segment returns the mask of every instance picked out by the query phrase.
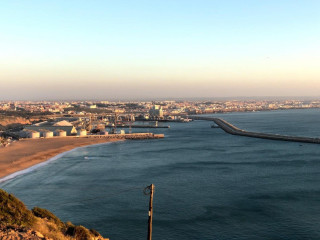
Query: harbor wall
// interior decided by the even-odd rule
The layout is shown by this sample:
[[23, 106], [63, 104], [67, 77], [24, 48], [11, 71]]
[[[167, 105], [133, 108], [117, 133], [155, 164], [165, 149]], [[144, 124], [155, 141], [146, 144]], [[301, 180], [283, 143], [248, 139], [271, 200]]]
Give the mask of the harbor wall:
[[212, 121], [220, 127], [221, 129], [230, 134], [235, 135], [250, 137], [265, 139], [274, 140], [286, 141], [297, 142], [309, 143], [320, 144], [320, 138], [303, 137], [299, 136], [291, 136], [276, 134], [263, 133], [259, 132], [254, 132], [246, 131], [236, 127], [228, 122], [220, 118], [200, 117], [191, 117], [195, 120], [201, 120]]

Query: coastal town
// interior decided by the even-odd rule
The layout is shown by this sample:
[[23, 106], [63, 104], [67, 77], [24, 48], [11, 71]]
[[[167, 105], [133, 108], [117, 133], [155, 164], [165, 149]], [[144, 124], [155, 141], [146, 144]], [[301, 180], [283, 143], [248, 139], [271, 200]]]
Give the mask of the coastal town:
[[150, 110], [156, 105], [160, 106], [163, 113], [163, 117], [169, 118], [173, 116], [199, 114], [229, 112], [260, 111], [269, 110], [290, 109], [313, 108], [320, 108], [320, 99], [299, 100], [287, 99], [282, 100], [246, 100], [194, 101], [183, 100], [143, 101], [0, 101], [0, 113], [4, 115], [5, 111], [9, 112], [19, 112], [23, 111], [33, 113], [70, 114], [103, 113], [111, 113], [115, 112], [119, 113], [134, 114], [135, 118], [141, 115], [145, 116], [150, 114]]
[[124, 239], [173, 240], [187, 239], [198, 240], [320, 240], [320, 94], [319, 39], [320, 1], [233, 0], [221, 1], [185, 1], [181, 0], [143, 1], [62, 1], [31, 1], [2, 1], [0, 9], [1, 42], [0, 49], [0, 81], [1, 85], [0, 106], [0, 240], [120, 240]]
[[167, 125], [158, 125], [158, 122], [188, 122], [193, 121], [188, 117], [191, 115], [221, 113], [236, 112], [263, 111], [291, 109], [320, 108], [320, 99], [306, 100], [286, 100], [246, 100], [212, 101], [188, 101], [184, 100], [166, 101], [79, 101], [4, 101], [0, 102], [0, 146], [4, 147], [10, 144], [11, 142], [20, 138], [45, 138], [56, 137], [77, 136], [81, 137], [85, 136], [102, 135], [106, 136], [114, 134], [123, 135], [132, 134], [132, 128], [167, 128], [171, 126]]

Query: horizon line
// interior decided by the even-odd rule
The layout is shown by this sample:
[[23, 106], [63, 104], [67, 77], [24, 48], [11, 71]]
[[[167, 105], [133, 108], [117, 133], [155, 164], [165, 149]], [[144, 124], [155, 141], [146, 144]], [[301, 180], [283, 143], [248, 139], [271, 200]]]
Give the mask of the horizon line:
[[290, 100], [311, 100], [320, 98], [320, 96], [227, 96], [225, 97], [157, 97], [153, 98], [149, 97], [135, 98], [131, 97], [127, 98], [117, 98], [113, 97], [107, 98], [85, 98], [81, 99], [77, 98], [63, 99], [64, 98], [56, 99], [1, 99], [0, 102], [18, 102], [22, 101], [23, 102], [27, 101], [34, 102], [49, 102], [62, 101], [64, 102], [73, 101], [77, 102], [82, 101], [108, 101], [112, 102], [121, 101], [136, 101], [140, 102], [147, 101], [199, 101], [222, 100], [226, 101], [229, 100]]

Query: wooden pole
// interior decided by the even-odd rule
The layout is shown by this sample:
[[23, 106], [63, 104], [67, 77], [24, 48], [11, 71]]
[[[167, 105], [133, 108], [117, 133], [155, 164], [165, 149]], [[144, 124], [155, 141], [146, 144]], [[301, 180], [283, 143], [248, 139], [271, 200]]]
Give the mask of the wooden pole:
[[150, 192], [149, 208], [149, 212], [148, 229], [148, 238], [146, 239], [151, 240], [152, 240], [152, 225], [153, 209], [153, 198], [154, 188], [154, 184], [152, 184], [149, 186]]

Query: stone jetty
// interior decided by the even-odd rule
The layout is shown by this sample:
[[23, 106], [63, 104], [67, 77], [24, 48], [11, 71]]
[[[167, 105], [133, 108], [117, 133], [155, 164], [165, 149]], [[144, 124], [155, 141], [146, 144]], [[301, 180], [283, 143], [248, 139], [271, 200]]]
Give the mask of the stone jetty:
[[303, 137], [299, 136], [290, 136], [277, 134], [273, 134], [257, 132], [252, 132], [243, 130], [238, 128], [226, 121], [220, 118], [200, 117], [196, 116], [198, 117], [188, 117], [197, 120], [201, 120], [212, 121], [221, 128], [221, 129], [230, 134], [235, 135], [250, 137], [265, 139], [276, 140], [287, 141], [296, 142], [309, 143], [320, 144], [320, 138]]
[[164, 138], [164, 134], [145, 133], [132, 133], [130, 134], [118, 134], [100, 135], [87, 135], [83, 137], [86, 138], [97, 138], [114, 139], [127, 139], [134, 140], [153, 139], [157, 139]]

